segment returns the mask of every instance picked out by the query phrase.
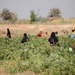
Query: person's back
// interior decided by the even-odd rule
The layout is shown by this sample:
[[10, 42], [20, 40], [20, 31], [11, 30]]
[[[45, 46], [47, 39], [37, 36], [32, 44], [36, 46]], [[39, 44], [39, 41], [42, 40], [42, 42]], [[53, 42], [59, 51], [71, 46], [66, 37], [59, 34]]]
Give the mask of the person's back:
[[47, 40], [49, 41], [51, 46], [54, 44], [54, 40], [55, 34], [56, 33], [52, 32], [49, 39]]
[[54, 32], [52, 32], [49, 39], [47, 40], [49, 41], [51, 46], [57, 44], [58, 40], [58, 38], [54, 35], [58, 33]]
[[42, 35], [42, 31], [41, 31], [36, 35], [39, 37], [43, 36]]
[[55, 45], [58, 41], [58, 39], [55, 35], [54, 40]]
[[29, 38], [28, 38], [26, 33], [24, 33], [24, 35], [21, 41], [21, 43], [23, 43], [29, 41]]

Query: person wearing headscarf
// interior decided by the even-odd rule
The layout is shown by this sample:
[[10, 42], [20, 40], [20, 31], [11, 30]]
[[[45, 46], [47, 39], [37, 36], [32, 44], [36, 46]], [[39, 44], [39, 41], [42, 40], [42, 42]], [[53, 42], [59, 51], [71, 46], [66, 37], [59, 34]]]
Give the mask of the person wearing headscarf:
[[8, 27], [7, 30], [7, 35], [10, 39], [11, 37], [11, 33]]
[[26, 33], [24, 33], [24, 35], [21, 41], [21, 43], [23, 43], [29, 41], [29, 39]]
[[58, 39], [55, 34], [58, 34], [58, 32], [52, 32], [48, 40], [50, 42], [50, 46], [56, 45], [58, 41]]

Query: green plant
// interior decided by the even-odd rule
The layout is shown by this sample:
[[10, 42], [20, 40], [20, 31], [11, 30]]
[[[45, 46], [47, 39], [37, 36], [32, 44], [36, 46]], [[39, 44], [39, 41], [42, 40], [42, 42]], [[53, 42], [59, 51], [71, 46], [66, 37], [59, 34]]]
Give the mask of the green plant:
[[10, 11], [8, 9], [4, 8], [1, 14], [2, 19], [5, 20], [11, 20], [12, 17]]
[[18, 72], [22, 72], [28, 69], [29, 69], [35, 72], [36, 73], [40, 73], [42, 75], [74, 75], [75, 73], [75, 54], [73, 52], [69, 52], [69, 47], [71, 47], [74, 42], [74, 39], [70, 38], [72, 37], [66, 36], [68, 37], [60, 36], [59, 37], [59, 42], [60, 46], [52, 46], [52, 47], [49, 45], [48, 38], [43, 38], [45, 37], [40, 38], [34, 35], [28, 35], [28, 36], [30, 39], [30, 41], [23, 44], [21, 42], [22, 37], [21, 39], [21, 37], [17, 37], [17, 36], [10, 38], [12, 39], [6, 38], [0, 38], [0, 61], [4, 62], [2, 63], [2, 67], [3, 65], [7, 71], [13, 74], [17, 73]]
[[31, 23], [36, 21], [36, 15], [33, 9], [30, 13], [30, 15]]

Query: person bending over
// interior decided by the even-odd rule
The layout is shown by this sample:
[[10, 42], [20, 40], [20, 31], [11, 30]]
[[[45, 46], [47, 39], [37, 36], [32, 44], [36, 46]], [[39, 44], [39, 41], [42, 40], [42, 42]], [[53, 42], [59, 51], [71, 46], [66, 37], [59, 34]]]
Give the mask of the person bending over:
[[7, 30], [7, 35], [10, 39], [11, 37], [11, 33], [8, 27]]
[[58, 41], [58, 39], [55, 34], [58, 34], [58, 32], [52, 32], [48, 40], [50, 42], [50, 46], [56, 45]]
[[21, 43], [23, 43], [29, 41], [29, 39], [26, 33], [24, 33], [24, 35], [21, 41]]
[[36, 35], [39, 37], [43, 36], [42, 35], [42, 31], [41, 31]]

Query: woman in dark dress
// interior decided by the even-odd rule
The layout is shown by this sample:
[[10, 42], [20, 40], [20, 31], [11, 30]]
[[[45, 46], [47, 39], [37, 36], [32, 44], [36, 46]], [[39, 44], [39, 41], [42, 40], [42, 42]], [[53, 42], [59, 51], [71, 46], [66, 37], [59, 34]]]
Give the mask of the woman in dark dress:
[[50, 46], [55, 45], [57, 44], [58, 40], [58, 38], [54, 35], [59, 33], [57, 32], [52, 32], [49, 39], [47, 40], [50, 42]]
[[7, 35], [10, 39], [11, 37], [11, 33], [8, 27], [7, 30]]
[[29, 41], [29, 38], [28, 38], [26, 33], [24, 33], [24, 35], [21, 41], [21, 43], [23, 43]]

